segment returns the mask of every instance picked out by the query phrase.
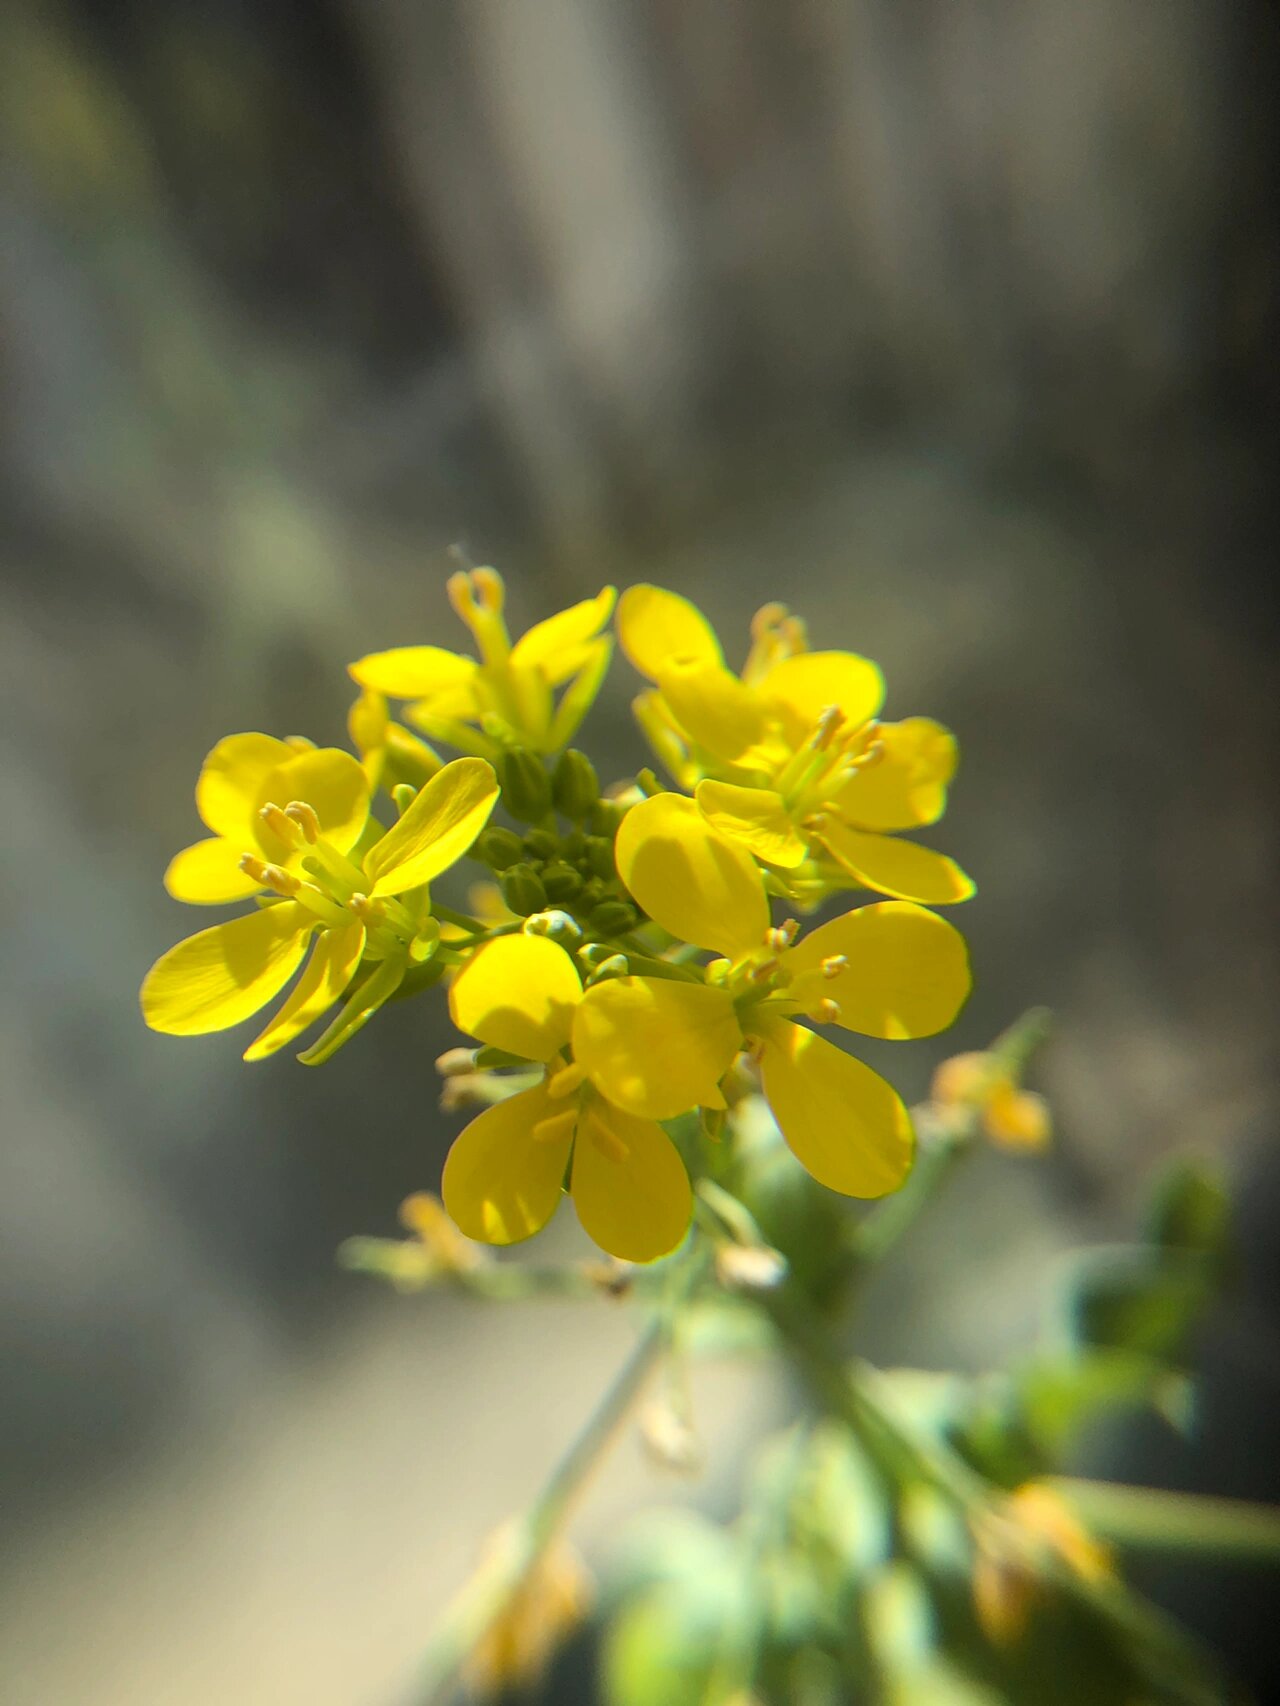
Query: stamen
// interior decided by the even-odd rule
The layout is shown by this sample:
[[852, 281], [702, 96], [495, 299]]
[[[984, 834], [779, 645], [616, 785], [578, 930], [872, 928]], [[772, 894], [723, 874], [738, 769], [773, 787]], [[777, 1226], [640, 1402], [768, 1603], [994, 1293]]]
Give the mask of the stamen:
[[821, 962], [821, 972], [824, 979], [831, 980], [839, 976], [848, 967], [848, 957], [842, 953], [824, 957]]
[[269, 863], [252, 854], [246, 853], [240, 859], [239, 868], [256, 882], [282, 896], [292, 896], [297, 894], [303, 886], [300, 880], [276, 864]]
[[313, 845], [320, 839], [321, 827], [316, 811], [306, 802], [299, 800], [293, 800], [285, 808], [285, 816], [297, 824], [307, 842]]
[[779, 962], [777, 958], [771, 958], [756, 963], [747, 969], [746, 978], [749, 983], [763, 983], [773, 976], [779, 969]]
[[843, 715], [838, 705], [832, 705], [825, 708], [820, 714], [810, 743], [814, 751], [825, 751], [830, 747], [844, 721]]
[[435, 1066], [438, 1073], [443, 1077], [448, 1078], [471, 1072], [475, 1069], [476, 1049], [458, 1046], [447, 1050], [436, 1059]]
[[364, 893], [357, 892], [352, 894], [348, 903], [350, 911], [359, 919], [367, 925], [375, 925], [384, 922], [386, 917], [386, 909], [381, 901], [372, 899]]
[[587, 1075], [584, 1067], [575, 1062], [565, 1066], [550, 1077], [546, 1084], [547, 1094], [552, 1100], [558, 1100], [575, 1092], [585, 1080]]
[[302, 836], [300, 825], [275, 803], [269, 802], [261, 807], [258, 814], [260, 819], [271, 832], [288, 847], [296, 847], [301, 844]]
[[835, 1023], [840, 1018], [841, 1010], [839, 1003], [827, 996], [819, 1000], [809, 1015], [817, 1024]]
[[771, 601], [760, 608], [751, 619], [750, 632], [753, 640], [758, 641], [769, 637], [774, 630], [781, 626], [788, 616], [788, 609], [785, 604], [775, 601]]
[[576, 1106], [540, 1121], [534, 1125], [531, 1133], [533, 1141], [540, 1143], [552, 1143], [564, 1141], [572, 1136], [578, 1120], [578, 1110]]
[[483, 608], [492, 614], [496, 615], [502, 612], [505, 600], [505, 587], [501, 576], [491, 567], [479, 567], [472, 571], [472, 584]]
[[779, 926], [772, 927], [766, 934], [766, 946], [780, 954], [793, 944], [799, 932], [799, 922], [794, 919], [787, 919]]

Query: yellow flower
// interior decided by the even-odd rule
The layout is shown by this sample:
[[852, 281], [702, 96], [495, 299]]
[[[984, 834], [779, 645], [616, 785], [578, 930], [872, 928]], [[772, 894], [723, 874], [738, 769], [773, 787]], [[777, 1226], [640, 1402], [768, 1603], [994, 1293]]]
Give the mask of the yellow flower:
[[721, 1082], [739, 1049], [747, 1045], [759, 1060], [764, 1093], [788, 1145], [816, 1180], [843, 1194], [874, 1198], [900, 1186], [912, 1163], [914, 1140], [909, 1114], [898, 1095], [876, 1072], [794, 1020], [796, 1015], [887, 1040], [929, 1036], [949, 1026], [969, 993], [970, 981], [964, 938], [936, 914], [907, 902], [882, 902], [854, 909], [795, 942], [795, 925], [772, 929], [762, 876], [741, 844], [722, 835], [682, 796], [663, 793], [631, 809], [616, 839], [618, 870], [627, 887], [651, 918], [674, 936], [725, 956], [707, 968], [705, 984], [633, 975], [603, 982], [587, 990], [573, 1021], [574, 1060], [606, 1098], [639, 1118], [666, 1119], [695, 1105], [718, 1110], [726, 1106]]
[[262, 808], [271, 801], [305, 800], [311, 806], [324, 839], [344, 855], [359, 839], [368, 818], [369, 794], [361, 764], [340, 749], [317, 749], [302, 741], [283, 741], [257, 732], [230, 736], [218, 743], [205, 760], [195, 789], [198, 815], [214, 835], [177, 853], [165, 873], [165, 886], [174, 898], [194, 904], [221, 904], [245, 898], [259, 891], [263, 883], [244, 868], [243, 857], [248, 852], [266, 863], [297, 870], [300, 856], [292, 838], [282, 839], [262, 816]]
[[[446, 766], [421, 789], [394, 827], [374, 840], [366, 833], [358, 863], [350, 821], [366, 824], [369, 797], [360, 766], [346, 754], [317, 752], [306, 775], [289, 762], [269, 774], [290, 786], [306, 782], [322, 800], [336, 775], [359, 777], [362, 792], [331, 839], [314, 799], [285, 792], [286, 807], [268, 798], [245, 830], [256, 838], [239, 856], [249, 891], [266, 889], [276, 897], [251, 914], [214, 926], [180, 942], [155, 963], [141, 987], [142, 1012], [149, 1027], [169, 1034], [194, 1035], [230, 1028], [260, 1010], [285, 987], [311, 949], [307, 967], [282, 1006], [245, 1052], [245, 1059], [260, 1059], [282, 1047], [341, 1000], [363, 962], [370, 967], [332, 1027], [303, 1059], [317, 1064], [352, 1034], [399, 985], [408, 969], [431, 958], [439, 944], [440, 929], [430, 914], [428, 883], [462, 856], [485, 824], [499, 795], [494, 772], [485, 761], [466, 757]], [[211, 827], [232, 826], [226, 771], [207, 766], [201, 780], [216, 775], [220, 791], [206, 787], [201, 813]], [[268, 846], [275, 857], [267, 861], [254, 849]]]
[[[512, 644], [504, 618], [505, 589], [501, 577], [490, 568], [452, 575], [447, 588], [455, 611], [473, 632], [479, 660], [435, 646], [402, 647], [365, 656], [350, 666], [350, 675], [365, 691], [411, 702], [404, 714], [417, 728], [464, 751], [492, 757], [493, 744], [481, 730], [496, 730], [506, 740], [545, 753], [556, 752], [569, 743], [599, 690], [611, 654], [612, 640], [599, 632], [612, 613], [616, 591], [611, 587], [537, 624]], [[565, 689], [557, 703], [554, 690]]]
[[386, 697], [367, 690], [351, 706], [348, 717], [348, 731], [360, 757], [370, 793], [382, 785], [389, 794], [400, 783], [419, 787], [440, 770], [442, 761], [432, 748], [390, 717]]
[[1041, 1151], [1049, 1145], [1053, 1123], [1044, 1097], [1021, 1088], [1014, 1072], [997, 1054], [977, 1052], [950, 1057], [937, 1068], [931, 1089], [931, 1099], [943, 1109], [977, 1112], [985, 1135], [1000, 1147], [1024, 1151]]
[[894, 723], [878, 721], [885, 690], [879, 666], [856, 653], [808, 650], [803, 625], [777, 605], [765, 606], [753, 623], [753, 646], [740, 678], [726, 666], [716, 633], [692, 603], [659, 587], [640, 585], [627, 589], [618, 605], [617, 630], [625, 653], [656, 687], [635, 701], [636, 714], [655, 751], [681, 785], [692, 790], [709, 821], [777, 871], [779, 883], [800, 899], [854, 886], [931, 905], [959, 902], [973, 894], [973, 883], [951, 859], [896, 835], [939, 819], [958, 755], [954, 736], [932, 719], [917, 717]]
[[566, 1181], [583, 1228], [604, 1251], [623, 1260], [646, 1263], [672, 1251], [685, 1236], [692, 1212], [691, 1188], [682, 1160], [655, 1118], [642, 1118], [609, 1103], [584, 1082], [584, 1072], [569, 1063], [568, 1051], [584, 994], [572, 956], [550, 938], [518, 933], [485, 943], [454, 980], [450, 990], [450, 1011], [458, 1028], [484, 1043], [545, 1068], [543, 1081], [481, 1112], [454, 1141], [443, 1170], [442, 1197], [451, 1216], [467, 1236], [485, 1243], [510, 1244], [536, 1234], [555, 1213]]

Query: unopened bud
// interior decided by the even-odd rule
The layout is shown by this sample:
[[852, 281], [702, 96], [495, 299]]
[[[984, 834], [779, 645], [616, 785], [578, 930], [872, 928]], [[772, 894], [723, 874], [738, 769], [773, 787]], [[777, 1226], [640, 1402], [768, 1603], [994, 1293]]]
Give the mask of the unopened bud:
[[610, 956], [598, 965], [588, 981], [588, 987], [612, 978], [628, 975], [630, 970], [629, 962], [624, 954], [618, 953]]
[[597, 773], [589, 758], [583, 752], [570, 748], [562, 752], [552, 775], [552, 793], [555, 807], [563, 816], [576, 823], [586, 819], [599, 797], [600, 791]]
[[556, 902], [568, 901], [578, 894], [582, 886], [582, 879], [572, 866], [562, 861], [553, 861], [546, 865], [540, 874], [549, 899]]
[[500, 885], [504, 901], [514, 914], [523, 917], [543, 911], [547, 904], [546, 891], [536, 871], [526, 863], [518, 863], [507, 869], [502, 875]]
[[606, 882], [611, 880], [616, 874], [616, 867], [613, 841], [609, 838], [598, 835], [591, 835], [586, 838], [584, 853], [588, 869], [598, 878]]
[[634, 908], [625, 902], [611, 900], [603, 902], [592, 910], [588, 920], [588, 929], [592, 934], [600, 936], [617, 936], [625, 934], [636, 926], [637, 914]]
[[525, 934], [549, 937], [566, 946], [580, 940], [582, 936], [581, 926], [569, 913], [558, 909], [548, 909], [533, 914], [526, 918], [523, 930]]
[[553, 832], [543, 828], [533, 828], [527, 832], [523, 839], [523, 848], [526, 856], [532, 859], [544, 861], [554, 859], [560, 855], [562, 848], [559, 836]]
[[508, 748], [499, 759], [498, 772], [505, 808], [520, 821], [534, 824], [551, 810], [551, 783], [545, 766], [540, 756], [528, 748]]
[[594, 802], [587, 816], [587, 828], [591, 834], [607, 838], [611, 842], [625, 813], [625, 808], [617, 802], [611, 799], [600, 798]]
[[493, 870], [499, 872], [505, 871], [524, 859], [524, 848], [521, 839], [513, 830], [500, 826], [491, 826], [484, 831], [473, 848], [474, 855]]

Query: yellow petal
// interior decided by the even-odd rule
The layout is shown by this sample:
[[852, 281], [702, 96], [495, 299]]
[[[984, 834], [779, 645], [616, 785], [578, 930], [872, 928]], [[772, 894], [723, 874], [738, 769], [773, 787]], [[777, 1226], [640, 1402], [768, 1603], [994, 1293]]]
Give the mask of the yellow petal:
[[765, 707], [759, 696], [726, 668], [679, 660], [663, 665], [656, 676], [668, 709], [681, 728], [696, 744], [726, 763], [737, 762], [763, 739], [767, 731]]
[[[892, 901], [859, 907], [813, 931], [782, 957], [785, 968], [793, 975], [789, 993], [805, 1008], [824, 995], [837, 1002], [841, 1027], [892, 1041], [933, 1035], [951, 1025], [972, 988], [967, 951], [962, 935], [941, 916], [911, 903]], [[848, 964], [829, 979], [821, 974], [822, 961], [842, 955]]]
[[434, 878], [464, 855], [486, 823], [500, 793], [492, 766], [480, 758], [467, 757], [449, 763], [425, 785], [401, 818], [373, 848], [365, 860], [365, 873], [374, 880], [370, 892], [373, 897], [400, 894]]
[[534, 1139], [534, 1127], [560, 1110], [540, 1084], [486, 1110], [467, 1126], [451, 1147], [442, 1174], [442, 1197], [448, 1213], [463, 1233], [479, 1242], [506, 1245], [537, 1233], [550, 1219], [558, 1205], [572, 1141], [571, 1131], [553, 1141]]
[[586, 992], [573, 1018], [573, 1050], [576, 1063], [585, 1070], [602, 1094], [620, 1108], [648, 1119], [668, 1119], [699, 1105], [718, 1108], [725, 1106], [719, 1082], [743, 1044], [731, 997], [722, 989], [683, 981], [624, 976], [598, 984]]
[[768, 789], [757, 789], [706, 779], [696, 786], [696, 799], [699, 809], [716, 830], [747, 847], [759, 860], [784, 868], [793, 868], [803, 862], [807, 852], [806, 842], [797, 834], [780, 794]]
[[228, 737], [218, 743], [205, 760], [196, 788], [196, 805], [202, 820], [216, 834], [244, 841], [247, 848], [253, 845], [252, 822], [260, 801], [261, 784], [271, 769], [295, 756], [295, 750], [285, 742], [260, 733], [245, 733]]
[[661, 669], [677, 659], [710, 666], [722, 665], [723, 657], [717, 635], [700, 611], [687, 599], [658, 587], [643, 583], [628, 588], [620, 599], [615, 627], [624, 652], [637, 670], [654, 680]]
[[761, 875], [748, 851], [710, 826], [693, 800], [665, 792], [639, 803], [627, 813], [618, 832], [615, 847], [617, 867], [622, 880], [644, 910], [675, 938], [736, 958], [760, 948], [769, 924], [769, 909]]
[[848, 651], [822, 651], [794, 654], [775, 665], [759, 685], [759, 691], [779, 708], [793, 740], [805, 739], [828, 707], [837, 707], [848, 724], [859, 726], [877, 714], [884, 700], [884, 680], [879, 668], [873, 661]]
[[311, 919], [293, 902], [284, 902], [207, 929], [177, 944], [157, 961], [142, 984], [141, 1001], [144, 1020], [153, 1029], [175, 1035], [196, 1035], [229, 1028], [256, 1012], [276, 995], [300, 964], [310, 936]]
[[932, 850], [901, 839], [850, 829], [828, 814], [817, 834], [836, 862], [868, 888], [884, 894], [929, 905], [953, 904], [970, 898], [976, 890], [973, 882], [953, 860]]
[[432, 698], [440, 691], [453, 691], [469, 682], [478, 668], [475, 660], [438, 647], [418, 646], [396, 648], [367, 655], [349, 666], [349, 674], [363, 688], [395, 698], [406, 699]]
[[511, 664], [517, 669], [536, 669], [550, 685], [558, 685], [577, 672], [585, 660], [588, 646], [612, 613], [616, 597], [614, 587], [606, 587], [594, 598], [582, 601], [531, 627], [516, 643], [512, 651]]
[[958, 763], [956, 738], [941, 725], [927, 718], [912, 718], [901, 722], [879, 724], [876, 737], [881, 749], [879, 758], [855, 771], [831, 799], [841, 818], [864, 829], [883, 831], [900, 830], [937, 821], [945, 808], [947, 787]]
[[266, 1058], [290, 1042], [339, 1000], [359, 965], [365, 942], [365, 927], [357, 923], [344, 928], [319, 932], [305, 969], [284, 1003], [245, 1052], [243, 1058], [248, 1061]]
[[175, 899], [192, 904], [220, 904], [245, 898], [259, 891], [260, 884], [240, 870], [239, 863], [242, 853], [252, 850], [254, 843], [247, 828], [243, 845], [217, 837], [204, 840], [180, 851], [169, 864], [164, 877], [164, 886]]
[[480, 1041], [532, 1061], [547, 1062], [569, 1041], [574, 1010], [583, 993], [572, 959], [561, 946], [547, 938], [521, 934], [497, 938], [482, 946], [452, 981], [449, 998], [450, 1012], [456, 1027]]
[[874, 1198], [896, 1189], [910, 1172], [914, 1151], [914, 1136], [907, 1108], [889, 1084], [867, 1066], [809, 1030], [775, 1018], [764, 1031], [761, 1068], [764, 1093], [788, 1145], [809, 1173], [826, 1187], [851, 1197]]
[[[295, 800], [305, 802], [315, 811], [322, 837], [340, 852], [345, 853], [356, 843], [367, 822], [369, 809], [369, 784], [362, 765], [354, 756], [340, 748], [322, 748], [291, 755], [289, 761], [275, 767], [261, 780], [259, 806], [270, 801], [282, 807]], [[293, 850], [282, 847], [263, 825], [258, 831], [258, 842], [283, 863], [291, 859]], [[305, 847], [298, 854], [299, 859], [307, 854]]]
[[644, 1264], [668, 1254], [684, 1239], [692, 1214], [692, 1193], [686, 1169], [673, 1143], [658, 1124], [594, 1103], [580, 1120], [574, 1149], [571, 1191], [578, 1216], [586, 1232], [603, 1250], [622, 1260]]

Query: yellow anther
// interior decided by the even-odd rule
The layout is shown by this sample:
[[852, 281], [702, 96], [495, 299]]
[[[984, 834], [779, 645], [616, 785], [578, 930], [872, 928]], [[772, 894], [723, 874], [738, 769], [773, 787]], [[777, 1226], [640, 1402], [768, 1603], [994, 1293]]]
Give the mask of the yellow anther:
[[843, 715], [838, 706], [832, 705], [825, 708], [819, 716], [810, 744], [815, 751], [823, 751], [829, 749], [844, 721]]
[[762, 606], [751, 619], [750, 632], [754, 641], [767, 637], [783, 623], [789, 614], [786, 605], [776, 601], [771, 601]]
[[779, 968], [779, 960], [774, 957], [756, 963], [749, 968], [746, 975], [749, 982], [754, 983], [762, 983], [771, 978]]
[[793, 944], [799, 932], [798, 920], [788, 918], [779, 926], [771, 927], [766, 933], [766, 947], [777, 953], [783, 952]]
[[381, 901], [372, 899], [364, 893], [356, 892], [351, 895], [348, 905], [351, 912], [366, 925], [382, 923], [385, 919], [387, 913]]
[[240, 869], [257, 883], [281, 895], [288, 896], [296, 895], [302, 887], [300, 880], [279, 866], [265, 861], [254, 855], [246, 853], [239, 861]]
[[285, 816], [298, 825], [306, 842], [314, 844], [320, 839], [321, 827], [316, 811], [306, 802], [299, 800], [293, 800], [285, 808]]
[[822, 959], [820, 968], [822, 976], [827, 980], [831, 980], [839, 976], [848, 966], [848, 957], [843, 954], [834, 954]]
[[840, 1018], [841, 1010], [839, 1003], [828, 997], [819, 999], [809, 1016], [817, 1023], [823, 1024], [836, 1022]]
[[564, 1141], [572, 1136], [578, 1120], [578, 1108], [572, 1107], [536, 1123], [532, 1131], [533, 1141], [541, 1143], [552, 1143]]
[[587, 1076], [585, 1069], [579, 1064], [575, 1062], [564, 1067], [552, 1075], [547, 1082], [547, 1093], [553, 1099], [560, 1099], [571, 1094], [579, 1088]]
[[290, 735], [285, 738], [285, 744], [299, 752], [305, 752], [315, 750], [315, 744], [310, 738], [300, 735]]
[[482, 607], [492, 614], [500, 614], [504, 608], [505, 598], [505, 587], [501, 576], [497, 571], [489, 567], [477, 567], [471, 574], [472, 584]]
[[788, 652], [792, 654], [804, 652], [808, 649], [807, 629], [804, 620], [798, 616], [788, 615], [779, 624], [780, 635]]
[[266, 827], [281, 841], [288, 847], [296, 847], [301, 844], [302, 832], [298, 823], [287, 815], [279, 805], [269, 801], [261, 807], [258, 815]]

